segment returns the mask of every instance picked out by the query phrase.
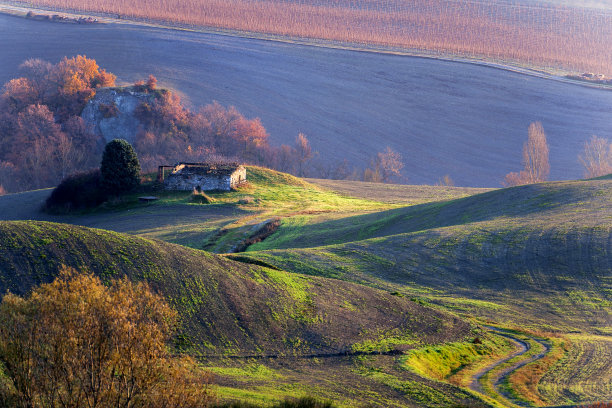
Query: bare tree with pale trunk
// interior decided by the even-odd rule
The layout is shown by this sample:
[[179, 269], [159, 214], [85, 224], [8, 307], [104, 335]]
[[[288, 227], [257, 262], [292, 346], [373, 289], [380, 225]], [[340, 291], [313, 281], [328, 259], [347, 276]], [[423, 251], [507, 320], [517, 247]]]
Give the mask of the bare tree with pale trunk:
[[586, 178], [598, 177], [612, 173], [612, 143], [607, 139], [593, 135], [591, 139], [584, 144], [584, 152], [578, 158], [585, 168], [584, 174]]
[[313, 152], [308, 139], [303, 133], [299, 133], [296, 139], [296, 148], [298, 167], [298, 176], [303, 177], [306, 163], [313, 157]]
[[549, 150], [544, 130], [541, 122], [534, 122], [529, 125], [528, 132], [528, 139], [523, 146], [523, 161], [524, 169], [518, 173], [514, 172], [508, 173], [505, 177], [502, 183], [506, 186], [513, 186], [536, 183], [546, 181], [550, 172], [549, 155]]

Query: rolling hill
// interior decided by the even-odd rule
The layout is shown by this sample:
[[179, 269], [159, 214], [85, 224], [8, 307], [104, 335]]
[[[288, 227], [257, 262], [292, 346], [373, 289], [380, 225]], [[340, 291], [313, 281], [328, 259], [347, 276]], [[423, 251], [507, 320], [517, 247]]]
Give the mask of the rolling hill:
[[[505, 317], [511, 321], [524, 323], [533, 319], [546, 326], [568, 329], [581, 328], [604, 334], [609, 330], [612, 258], [612, 219], [610, 215], [612, 199], [612, 182], [605, 180], [546, 183], [493, 191], [460, 199], [419, 205], [307, 225], [297, 225], [287, 221], [275, 235], [249, 248], [248, 256], [283, 269], [368, 283], [376, 286], [389, 287], [403, 286], [414, 292], [431, 290], [450, 295], [492, 301], [491, 307], [469, 307], [488, 317], [505, 314], [494, 305], [514, 305]], [[517, 309], [529, 312], [515, 316]]]
[[[327, 276], [394, 291], [453, 310], [464, 316], [536, 333], [553, 332], [553, 350], [549, 370], [535, 380], [531, 403], [565, 404], [588, 401], [606, 400], [609, 396], [607, 385], [612, 378], [612, 366], [607, 358], [612, 350], [610, 326], [612, 314], [612, 182], [607, 176], [596, 180], [547, 183], [497, 190], [443, 202], [428, 203], [327, 221], [307, 223], [286, 219], [276, 234], [250, 247], [247, 253], [228, 256], [246, 262], [256, 262], [290, 271], [317, 276]], [[526, 366], [524, 371], [537, 370], [537, 362]]]
[[[387, 371], [393, 367], [391, 355], [418, 346], [470, 339], [481, 330], [448, 313], [415, 303], [402, 296], [356, 284], [323, 278], [300, 275], [233, 261], [220, 256], [159, 241], [84, 227], [37, 221], [1, 221], [0, 226], [0, 291], [24, 294], [37, 284], [52, 281], [61, 265], [91, 271], [105, 280], [125, 275], [132, 279], [148, 281], [153, 289], [164, 295], [180, 315], [181, 327], [175, 341], [176, 347], [197, 357], [216, 373], [221, 396], [232, 398], [271, 401], [307, 393], [346, 401], [340, 406], [351, 406], [358, 400], [378, 407], [387, 405], [415, 407], [426, 398], [436, 401], [435, 406], [468, 403], [472, 406], [487, 406], [482, 400], [456, 387], [426, 379], [400, 369], [386, 375], [383, 380], [355, 371], [360, 366], [385, 363]], [[358, 381], [360, 389], [349, 396], [345, 392], [347, 387], [355, 387]], [[334, 386], [323, 387], [319, 381], [324, 378]], [[343, 372], [341, 380], [330, 373]], [[263, 382], [253, 390], [253, 381]], [[290, 386], [298, 382], [302, 387]]]
[[185, 325], [185, 338], [198, 354], [219, 356], [228, 355], [317, 354], [342, 353], [350, 350], [354, 344], [367, 341], [378, 341], [383, 336], [411, 337], [412, 341], [441, 342], [469, 335], [470, 326], [456, 318], [382, 291], [348, 283], [313, 277], [307, 277], [232, 261], [219, 256], [174, 245], [105, 231], [51, 222], [0, 222], [0, 292], [25, 293], [34, 286], [52, 280], [60, 265], [91, 271], [106, 280], [126, 274], [133, 279], [146, 280], [178, 309]]
[[[172, 302], [183, 317], [183, 328], [176, 345], [207, 360], [207, 366], [217, 374], [223, 398], [271, 401], [290, 395], [311, 394], [336, 400], [343, 406], [354, 406], [357, 401], [378, 406], [438, 406], [482, 404], [473, 394], [438, 380], [453, 381], [466, 386], [480, 368], [512, 351], [511, 341], [465, 322], [515, 329], [543, 357], [508, 378], [533, 375], [538, 364], [548, 364], [530, 392], [532, 403], [564, 404], [600, 400], [608, 395], [605, 386], [612, 378], [612, 367], [604, 357], [612, 350], [609, 327], [611, 305], [612, 181], [607, 177], [594, 180], [555, 182], [495, 190], [415, 186], [389, 186], [355, 182], [304, 180], [262, 168], [249, 167], [249, 184], [233, 192], [213, 193], [215, 204], [193, 204], [189, 193], [156, 192], [161, 199], [152, 204], [140, 204], [136, 194], [114, 204], [78, 214], [48, 215], [37, 210], [48, 191], [31, 192], [0, 197], [0, 211], [4, 218], [37, 218], [125, 231], [133, 235], [40, 221], [8, 221], [0, 223], [0, 289], [23, 293], [36, 284], [51, 280], [60, 263], [91, 270], [106, 279], [126, 273], [134, 279], [146, 279]], [[279, 230], [241, 253], [218, 255], [157, 240], [161, 239], [224, 253], [255, 233], [271, 219], [281, 219]], [[403, 352], [448, 375], [427, 380], [403, 364], [410, 359]], [[473, 344], [475, 335], [485, 344]]]

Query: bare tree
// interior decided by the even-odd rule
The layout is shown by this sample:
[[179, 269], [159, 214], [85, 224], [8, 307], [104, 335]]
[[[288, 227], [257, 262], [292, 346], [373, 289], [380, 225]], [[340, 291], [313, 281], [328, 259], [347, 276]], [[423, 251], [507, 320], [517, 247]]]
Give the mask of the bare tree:
[[[401, 154], [393, 150], [388, 145], [384, 151], [377, 154], [374, 160], [372, 175], [376, 178], [378, 173], [381, 182], [390, 183], [394, 178], [398, 179], [401, 178], [401, 170], [404, 166]], [[376, 181], [375, 179], [370, 181]]]
[[312, 149], [309, 142], [307, 138], [303, 133], [299, 133], [296, 139], [296, 150], [298, 165], [298, 176], [303, 176], [305, 164], [313, 157]]
[[436, 184], [438, 186], [445, 186], [450, 187], [454, 186], [454, 182], [450, 176], [450, 175], [447, 174], [440, 178]]
[[523, 163], [525, 167], [525, 172], [528, 174], [530, 183], [541, 182], [547, 180], [550, 171], [549, 158], [549, 151], [545, 133], [541, 122], [534, 122], [536, 123], [531, 123], [528, 129], [528, 139], [526, 143], [523, 147]]
[[75, 145], [72, 138], [62, 132], [59, 135], [57, 143], [55, 147], [56, 151], [56, 157], [57, 163], [55, 167], [58, 179], [62, 180], [78, 169], [83, 161], [86, 154], [84, 151], [78, 149]]
[[593, 135], [591, 139], [584, 144], [584, 152], [578, 158], [585, 168], [584, 176], [588, 178], [598, 177], [612, 173], [612, 144], [609, 140]]
[[523, 146], [523, 163], [524, 169], [518, 173], [513, 172], [506, 175], [503, 182], [504, 186], [513, 186], [527, 184], [531, 184], [547, 180], [550, 171], [549, 158], [549, 151], [545, 133], [541, 122], [535, 122], [530, 124], [528, 131], [528, 139]]

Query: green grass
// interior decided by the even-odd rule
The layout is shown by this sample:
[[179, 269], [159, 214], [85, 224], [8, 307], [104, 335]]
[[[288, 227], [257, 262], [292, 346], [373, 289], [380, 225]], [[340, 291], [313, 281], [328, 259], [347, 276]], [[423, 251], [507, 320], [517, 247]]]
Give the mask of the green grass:
[[[609, 204], [612, 200], [612, 183], [604, 181], [585, 181], [581, 182], [560, 182], [539, 184], [492, 191], [443, 202], [435, 202], [334, 219], [323, 219], [314, 217], [293, 219], [285, 221], [277, 234], [259, 245], [252, 250], [299, 248], [328, 245], [444, 227], [459, 226], [480, 222], [488, 222], [494, 232], [499, 227], [518, 225], [557, 224], [563, 223], [569, 227], [574, 223], [581, 225], [598, 225], [597, 218], [603, 218], [605, 223], [610, 224]], [[506, 239], [500, 234], [499, 240]]]
[[[284, 240], [293, 242], [300, 239], [300, 229], [292, 227], [298, 223], [299, 227], [319, 224], [327, 221], [346, 218], [356, 214], [364, 214], [399, 207], [400, 202], [391, 203], [378, 201], [375, 196], [359, 198], [323, 188], [290, 175], [259, 167], [247, 166], [248, 183], [234, 191], [226, 192], [206, 192], [215, 202], [204, 205], [192, 202], [192, 192], [175, 192], [161, 190], [151, 181], [144, 185], [140, 191], [94, 209], [66, 215], [50, 215], [38, 211], [50, 190], [9, 195], [0, 197], [0, 208], [4, 219], [35, 219], [91, 226], [153, 238], [201, 249], [205, 244], [207, 250], [221, 253], [229, 251], [236, 243], [244, 239], [255, 225], [274, 217], [280, 217], [284, 225], [270, 240]], [[412, 186], [401, 193], [407, 197], [418, 196], [417, 202], [436, 200], [480, 192], [480, 189], [458, 189], [447, 194], [437, 195], [432, 188], [426, 189], [428, 193], [421, 193], [424, 187]], [[160, 200], [146, 204], [139, 202], [138, 197], [144, 195], [156, 195]], [[262, 248], [267, 245], [266, 241], [252, 246]], [[341, 237], [340, 241], [346, 241], [347, 237]], [[291, 235], [282, 239], [283, 234]], [[386, 185], [389, 189], [395, 186]]]
[[[464, 386], [469, 385], [469, 375], [473, 374], [477, 369], [492, 361], [497, 357], [502, 356], [511, 350], [507, 342], [497, 336], [491, 336], [484, 333], [478, 336], [474, 336], [471, 340], [440, 345], [423, 347], [409, 351], [407, 355], [401, 359], [401, 365], [420, 375], [438, 380], [448, 380]], [[477, 338], [477, 342], [473, 341]]]
[[[325, 227], [335, 231], [327, 235], [332, 239], [342, 231], [342, 225], [354, 232], [346, 234], [357, 239], [366, 219], [383, 226], [375, 234], [390, 231], [389, 235], [337, 244], [307, 248], [274, 249], [248, 252], [243, 256], [286, 270], [307, 274], [334, 277], [425, 297], [461, 312], [485, 318], [493, 318], [510, 325], [516, 323], [532, 325], [531, 327], [569, 331], [578, 328], [605, 335], [609, 323], [612, 288], [609, 238], [612, 234], [612, 184], [606, 181], [552, 183], [490, 192], [445, 203], [428, 204], [388, 211], [382, 214], [395, 213], [393, 221], [377, 213], [327, 223]], [[312, 240], [322, 242], [323, 225], [295, 225], [294, 235], [315, 236]], [[444, 223], [453, 225], [421, 229], [423, 223], [429, 224], [446, 212]], [[273, 247], [283, 237], [282, 227], [277, 240], [271, 239], [266, 244]], [[467, 207], [473, 222], [461, 223]], [[426, 216], [434, 212], [439, 214], [428, 221]], [[519, 201], [510, 198], [522, 191]], [[405, 217], [415, 211], [419, 216]]]
[[[91, 271], [107, 280], [125, 275], [133, 279], [148, 281], [154, 289], [160, 291], [179, 312], [183, 323], [180, 346], [197, 354], [214, 356], [237, 355], [293, 355], [342, 352], [357, 343], [378, 338], [379, 334], [397, 330], [413, 332], [416, 338], [426, 343], [455, 338], [469, 329], [469, 325], [450, 315], [423, 306], [385, 292], [349, 283], [308, 276], [302, 276], [254, 265], [237, 262], [212, 254], [158, 241], [107, 231], [36, 221], [0, 222], [0, 292], [26, 293], [37, 284], [51, 281], [62, 265]], [[346, 308], [347, 303], [355, 306]]]
[[[270, 405], [290, 394], [331, 398], [348, 407], [355, 401], [366, 401], [374, 406], [424, 406], [449, 406], [469, 397], [441, 380], [465, 386], [469, 376], [509, 346], [501, 339], [486, 337], [481, 345], [471, 343], [474, 336], [464, 318], [511, 327], [567, 333], [579, 331], [569, 352], [541, 378], [538, 394], [555, 403], [593, 400], [605, 394], [612, 367], [601, 358], [612, 351], [609, 326], [612, 295], [610, 240], [612, 233], [612, 182], [609, 177], [586, 181], [548, 183], [489, 191], [411, 186], [389, 186], [347, 182], [309, 182], [267, 169], [248, 167], [248, 184], [234, 191], [209, 193], [215, 203], [203, 205], [191, 202], [191, 192], [158, 192], [159, 200], [146, 206], [137, 201], [138, 194], [90, 212], [52, 218], [58, 221], [103, 227], [148, 238], [56, 224], [29, 222], [0, 225], [0, 287], [19, 293], [38, 283], [51, 280], [60, 263], [91, 269], [106, 280], [125, 273], [136, 279], [147, 279], [166, 296], [184, 317], [184, 330], [177, 342], [183, 350], [222, 359], [220, 364], [211, 366], [219, 376], [221, 395]], [[341, 362], [315, 358], [308, 363], [294, 361], [290, 368], [269, 360], [227, 364], [227, 356], [277, 354], [287, 358], [307, 354], [340, 352], [407, 352], [410, 364], [402, 364], [393, 356], [365, 356]], [[245, 253], [218, 256], [157, 241], [151, 237], [224, 254], [256, 232], [263, 222], [280, 217], [281, 227], [267, 239], [250, 246]], [[50, 217], [36, 212], [34, 204], [18, 205], [30, 197], [42, 197], [44, 192], [0, 197], [0, 209], [9, 217]], [[346, 282], [384, 289], [379, 291]], [[576, 380], [562, 380], [567, 374]]]

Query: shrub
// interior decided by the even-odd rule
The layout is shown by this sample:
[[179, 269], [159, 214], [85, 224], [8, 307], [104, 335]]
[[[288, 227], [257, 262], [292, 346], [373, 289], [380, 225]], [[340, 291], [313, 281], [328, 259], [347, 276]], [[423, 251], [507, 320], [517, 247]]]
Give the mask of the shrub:
[[242, 198], [237, 202], [240, 204], [246, 205], [251, 204], [252, 204], [256, 201], [255, 200], [252, 196], [246, 196]]
[[83, 209], [96, 207], [105, 201], [107, 197], [101, 187], [101, 171], [97, 169], [86, 172], [78, 173], [70, 176], [63, 180], [53, 191], [46, 201], [45, 206], [45, 210], [52, 212], [56, 212], [67, 211], [77, 209]]
[[140, 184], [140, 165], [136, 154], [132, 146], [126, 140], [120, 139], [114, 139], [106, 145], [103, 155], [100, 168], [101, 176], [101, 187], [108, 193], [114, 195], [119, 195], [130, 191]]
[[278, 230], [281, 224], [280, 218], [274, 218], [263, 223], [251, 236], [240, 242], [235, 246], [231, 252], [244, 252], [250, 246], [256, 243], [260, 242], [264, 240]]

